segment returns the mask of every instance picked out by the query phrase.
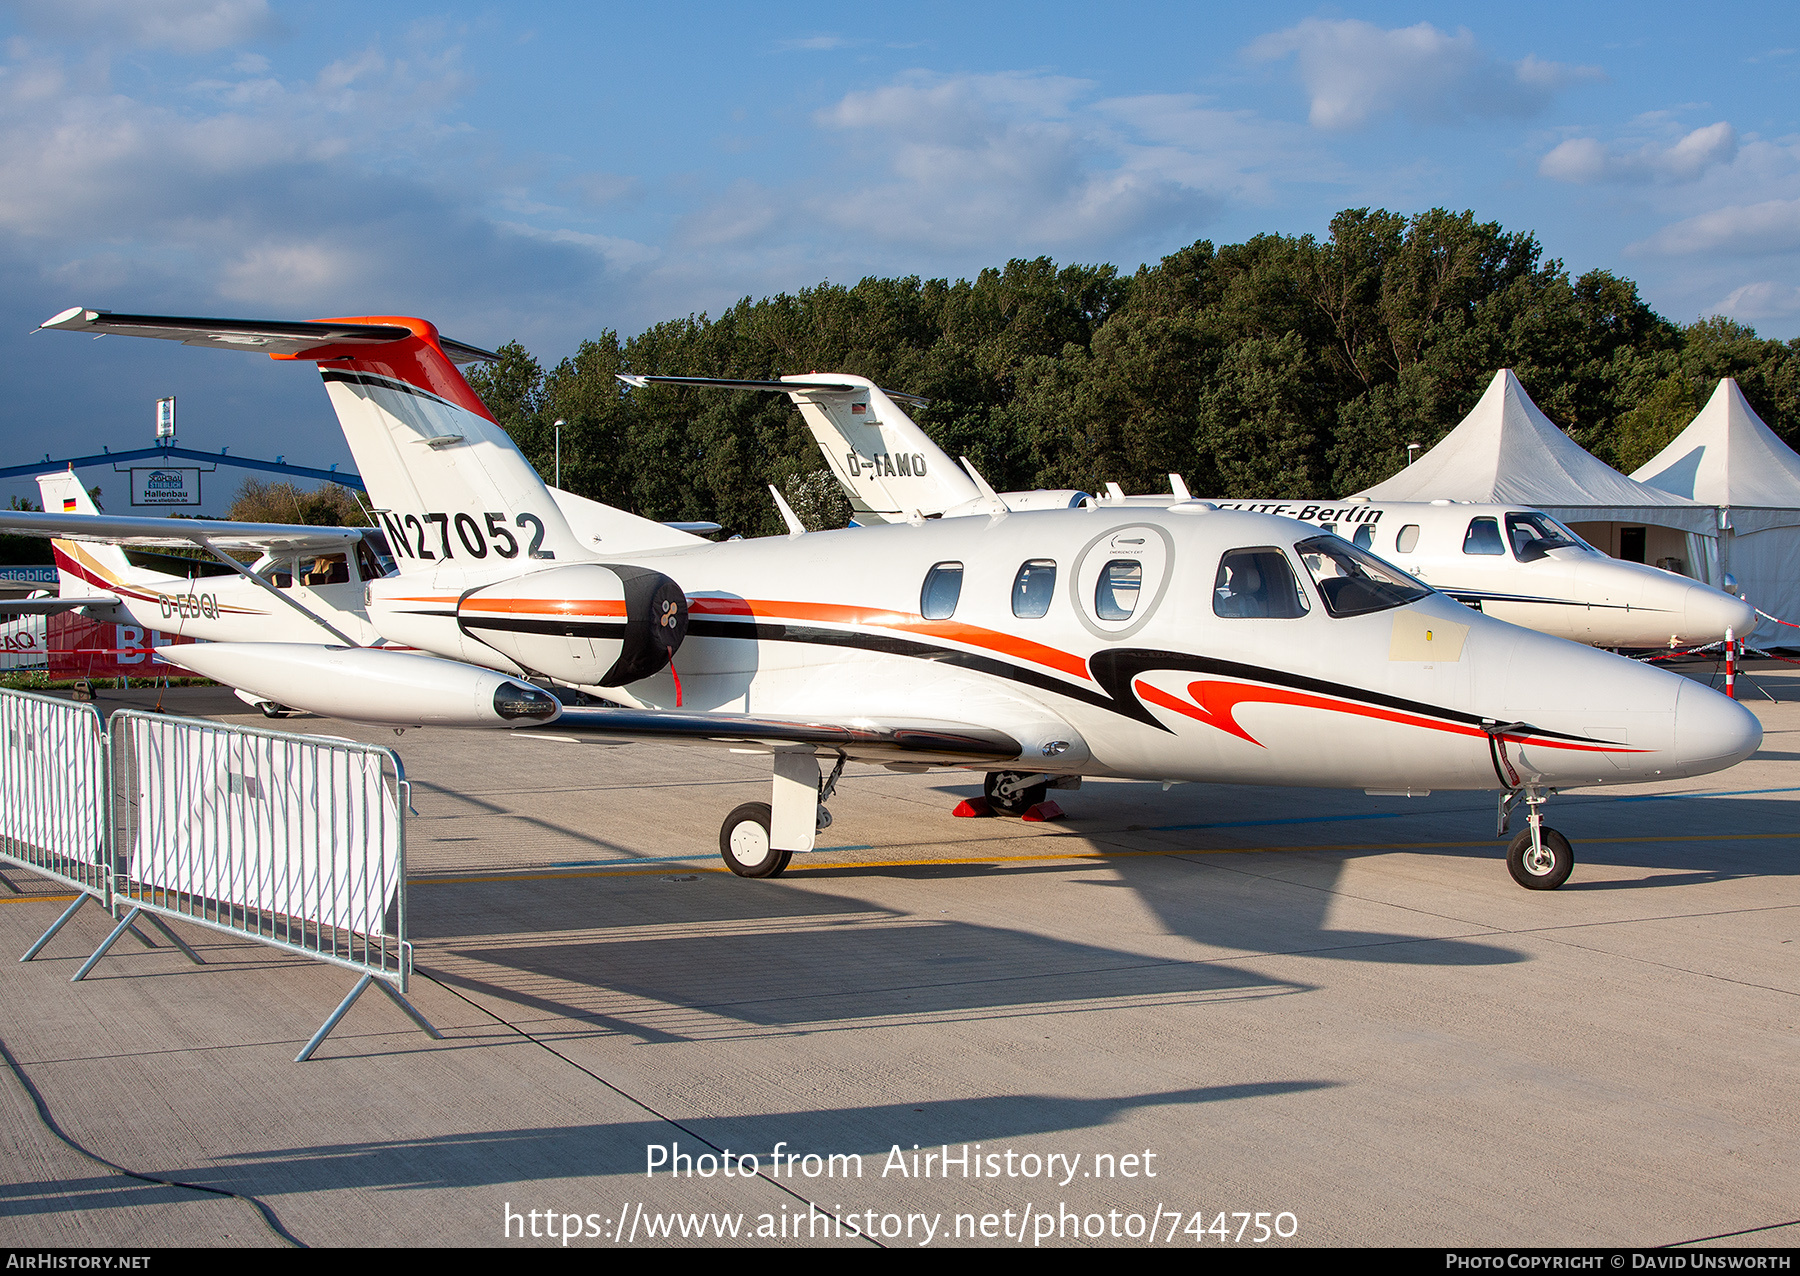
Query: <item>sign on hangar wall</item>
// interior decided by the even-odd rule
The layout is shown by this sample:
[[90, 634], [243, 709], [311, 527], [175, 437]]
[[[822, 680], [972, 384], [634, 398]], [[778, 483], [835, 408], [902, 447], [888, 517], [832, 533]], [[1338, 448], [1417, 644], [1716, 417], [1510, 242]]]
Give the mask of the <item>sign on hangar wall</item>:
[[131, 472], [132, 506], [197, 506], [201, 504], [201, 470], [197, 468], [155, 467], [144, 468], [132, 467]]

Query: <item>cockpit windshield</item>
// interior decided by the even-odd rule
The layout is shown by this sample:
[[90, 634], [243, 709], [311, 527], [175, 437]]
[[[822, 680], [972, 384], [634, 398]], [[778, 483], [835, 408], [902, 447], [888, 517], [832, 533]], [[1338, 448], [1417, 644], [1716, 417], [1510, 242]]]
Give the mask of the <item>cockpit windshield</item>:
[[1396, 607], [1430, 595], [1432, 591], [1414, 578], [1339, 537], [1321, 536], [1299, 542], [1295, 547], [1331, 617], [1356, 616]]
[[1536, 512], [1507, 513], [1505, 520], [1508, 534], [1515, 558], [1522, 562], [1533, 561], [1556, 549], [1571, 548], [1591, 549], [1572, 532], [1547, 515]]

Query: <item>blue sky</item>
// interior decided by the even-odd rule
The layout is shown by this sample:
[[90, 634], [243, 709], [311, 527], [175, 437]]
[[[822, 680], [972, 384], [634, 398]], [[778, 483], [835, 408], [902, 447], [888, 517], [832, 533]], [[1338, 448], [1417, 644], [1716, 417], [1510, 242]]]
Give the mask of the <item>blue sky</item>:
[[[1263, 231], [1320, 234], [1341, 207], [1466, 208], [1538, 239], [1575, 272], [1600, 266], [1635, 278], [1655, 308], [1678, 322], [1722, 312], [1782, 339], [1800, 334], [1800, 25], [1792, 6], [1135, 4], [657, 5], [287, 3], [267, 0], [0, 0], [0, 373], [6, 391], [0, 464], [149, 441], [155, 397], [179, 395], [183, 444], [325, 465], [350, 461], [311, 371], [250, 356], [27, 330], [67, 306], [260, 318], [411, 312], [478, 346], [518, 339], [551, 363], [589, 336], [724, 307], [741, 297], [878, 275], [962, 276], [1017, 256], [1112, 262], [1127, 270], [1203, 237], [1229, 243]], [[96, 472], [114, 509], [125, 506], [125, 477]], [[242, 474], [222, 470], [207, 495], [226, 497]]]

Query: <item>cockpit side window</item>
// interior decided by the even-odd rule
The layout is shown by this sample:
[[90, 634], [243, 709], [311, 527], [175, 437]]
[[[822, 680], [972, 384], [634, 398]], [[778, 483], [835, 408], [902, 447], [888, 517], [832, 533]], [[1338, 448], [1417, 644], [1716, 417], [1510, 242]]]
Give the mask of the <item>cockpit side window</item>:
[[960, 596], [964, 571], [962, 562], [944, 562], [934, 565], [928, 572], [922, 588], [920, 610], [924, 619], [948, 619], [954, 615]]
[[1507, 513], [1505, 518], [1508, 536], [1516, 558], [1523, 562], [1532, 561], [1555, 549], [1579, 547], [1583, 544], [1574, 534], [1546, 515], [1534, 512]]
[[1053, 560], [1030, 560], [1019, 567], [1012, 590], [1012, 609], [1015, 616], [1021, 618], [1041, 618], [1047, 614], [1054, 594], [1057, 566]]
[[1337, 537], [1315, 537], [1295, 546], [1331, 616], [1340, 618], [1361, 615], [1399, 606], [1430, 595], [1432, 591], [1414, 578]]
[[1497, 520], [1491, 517], [1476, 517], [1469, 525], [1465, 537], [1463, 552], [1469, 555], [1505, 555], [1506, 548], [1501, 536]]
[[1309, 606], [1284, 552], [1274, 546], [1232, 550], [1222, 556], [1215, 582], [1214, 611], [1217, 616], [1232, 618], [1297, 618], [1308, 614]]

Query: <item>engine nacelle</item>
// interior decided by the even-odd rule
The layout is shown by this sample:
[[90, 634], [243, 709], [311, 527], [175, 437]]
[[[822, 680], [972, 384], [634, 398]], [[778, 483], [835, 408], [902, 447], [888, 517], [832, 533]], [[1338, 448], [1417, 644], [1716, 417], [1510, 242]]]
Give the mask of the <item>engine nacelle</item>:
[[351, 721], [397, 726], [522, 727], [554, 721], [561, 713], [560, 703], [541, 689], [480, 667], [411, 652], [291, 643], [209, 642], [159, 649], [159, 656], [192, 672], [235, 688], [249, 699]]
[[652, 676], [667, 666], [687, 633], [687, 601], [681, 588], [666, 575], [640, 567], [586, 563], [548, 569], [469, 590], [458, 601], [456, 616], [461, 633], [488, 646], [523, 667], [574, 685], [621, 686]]

